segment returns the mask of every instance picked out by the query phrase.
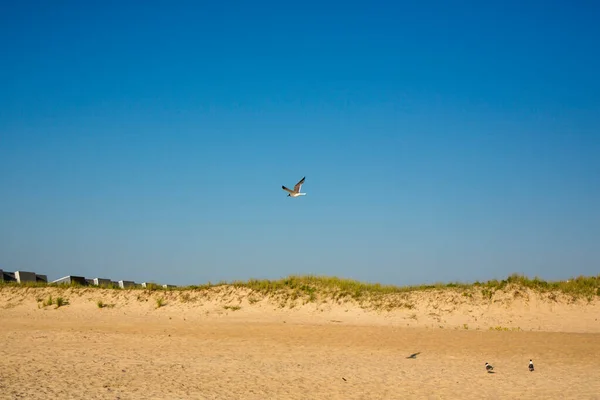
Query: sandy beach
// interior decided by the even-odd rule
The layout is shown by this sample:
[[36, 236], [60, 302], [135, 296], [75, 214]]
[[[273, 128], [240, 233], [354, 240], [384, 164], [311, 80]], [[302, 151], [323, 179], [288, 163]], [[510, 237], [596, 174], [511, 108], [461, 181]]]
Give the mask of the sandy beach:
[[[600, 399], [600, 303], [531, 293], [516, 297], [497, 293], [497, 302], [462, 296], [439, 291], [408, 294], [412, 307], [389, 311], [366, 310], [351, 302], [321, 302], [282, 306], [277, 299], [254, 298], [245, 290], [223, 287], [210, 293], [197, 291], [159, 291], [82, 288], [30, 288], [0, 287], [0, 398], [5, 399], [401, 399], [412, 398], [439, 399]], [[43, 306], [44, 299], [62, 297], [67, 304]], [[493, 375], [485, 371], [485, 361], [495, 366]], [[536, 371], [528, 372], [529, 358], [534, 360]], [[415, 359], [406, 357], [419, 352]], [[164, 299], [159, 308], [157, 298]]]

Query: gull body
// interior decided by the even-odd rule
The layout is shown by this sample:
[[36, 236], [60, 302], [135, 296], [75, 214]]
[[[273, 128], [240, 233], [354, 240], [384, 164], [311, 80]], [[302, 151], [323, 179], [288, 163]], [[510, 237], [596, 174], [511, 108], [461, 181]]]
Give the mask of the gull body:
[[529, 371], [533, 372], [534, 370], [534, 366], [532, 361], [530, 358], [529, 367]]
[[294, 197], [303, 196], [307, 194], [305, 193], [300, 192], [303, 184], [305, 180], [305, 177], [304, 177], [295, 185], [293, 190], [291, 190], [286, 187], [282, 185], [282, 189], [288, 192], [288, 197]]

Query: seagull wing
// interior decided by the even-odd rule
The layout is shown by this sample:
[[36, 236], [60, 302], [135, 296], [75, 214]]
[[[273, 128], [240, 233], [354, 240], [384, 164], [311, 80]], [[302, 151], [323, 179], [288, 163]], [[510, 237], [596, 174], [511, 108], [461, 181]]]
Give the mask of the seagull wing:
[[305, 179], [305, 177], [303, 177], [294, 187], [294, 191], [296, 192], [300, 192], [302, 184], [304, 183]]
[[290, 193], [290, 194], [294, 194], [294, 191], [293, 191], [282, 185], [282, 189]]

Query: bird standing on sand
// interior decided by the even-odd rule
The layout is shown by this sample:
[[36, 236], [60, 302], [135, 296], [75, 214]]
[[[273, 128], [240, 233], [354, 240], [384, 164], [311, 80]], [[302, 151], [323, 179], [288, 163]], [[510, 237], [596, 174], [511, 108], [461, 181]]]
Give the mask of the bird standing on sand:
[[286, 187], [282, 185], [282, 189], [288, 192], [289, 192], [288, 197], [296, 197], [306, 195], [306, 193], [302, 193], [300, 192], [302, 185], [305, 181], [305, 177], [304, 177], [294, 186], [294, 190], [291, 190]]
[[532, 361], [530, 358], [529, 366], [529, 368], [528, 366], [530, 372], [533, 372], [534, 370], [534, 366]]
[[489, 364], [486, 361], [485, 366], [487, 371], [490, 372], [493, 370], [493, 366]]

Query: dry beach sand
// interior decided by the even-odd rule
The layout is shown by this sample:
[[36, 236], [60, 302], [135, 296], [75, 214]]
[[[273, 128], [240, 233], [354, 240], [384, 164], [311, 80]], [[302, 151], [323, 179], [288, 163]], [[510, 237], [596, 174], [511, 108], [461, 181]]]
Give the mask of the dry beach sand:
[[[405, 306], [369, 310], [350, 300], [284, 302], [279, 298], [257, 296], [248, 289], [225, 286], [208, 290], [166, 291], [0, 286], [0, 399], [403, 399], [414, 398], [437, 399], [600, 399], [600, 298], [574, 300], [564, 295], [533, 292], [527, 289], [497, 291], [491, 299], [450, 290], [411, 292], [402, 296]], [[69, 303], [59, 307], [42, 305], [49, 296], [64, 298]], [[495, 366], [494, 374], [485, 373], [485, 361]], [[530, 357], [537, 368], [531, 374], [527, 368]], [[161, 307], [157, 307], [157, 298], [165, 299]], [[420, 351], [414, 360], [406, 356]], [[97, 307], [99, 299], [109, 306]]]

